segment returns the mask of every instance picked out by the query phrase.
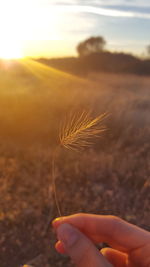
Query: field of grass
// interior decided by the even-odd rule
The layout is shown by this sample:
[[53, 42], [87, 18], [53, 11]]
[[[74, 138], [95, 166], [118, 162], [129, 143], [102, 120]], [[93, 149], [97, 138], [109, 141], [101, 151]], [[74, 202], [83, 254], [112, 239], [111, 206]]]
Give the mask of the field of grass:
[[150, 78], [127, 75], [105, 74], [98, 74], [92, 73], [84, 79], [54, 69], [30, 60], [23, 60], [18, 63], [11, 63], [1, 62], [0, 69], [0, 203], [0, 267], [18, 267], [33, 260], [33, 266], [41, 267], [56, 266], [70, 266], [68, 258], [59, 256], [54, 249], [55, 237], [50, 227], [46, 230], [49, 221], [58, 216], [53, 196], [51, 173], [52, 152], [59, 141], [59, 126], [70, 112], [77, 113], [82, 110], [91, 111], [94, 117], [107, 111], [109, 115], [104, 123], [108, 130], [101, 137], [94, 140], [94, 145], [81, 153], [76, 153], [62, 149], [57, 156], [56, 163], [57, 189], [59, 201], [63, 215], [81, 212], [87, 212], [101, 214], [111, 214], [119, 216], [146, 229], [150, 230], [150, 114]]

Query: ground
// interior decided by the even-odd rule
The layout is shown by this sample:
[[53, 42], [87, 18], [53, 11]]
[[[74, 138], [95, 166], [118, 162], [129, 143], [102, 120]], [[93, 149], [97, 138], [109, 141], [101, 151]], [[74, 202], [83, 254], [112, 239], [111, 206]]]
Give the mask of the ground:
[[54, 248], [56, 238], [51, 226], [51, 220], [59, 215], [54, 201], [51, 168], [53, 150], [59, 141], [59, 127], [71, 112], [75, 113], [90, 109], [93, 117], [105, 112], [109, 114], [104, 123], [107, 129], [100, 138], [93, 139], [93, 145], [79, 153], [69, 151], [63, 148], [57, 153], [55, 165], [56, 187], [62, 215], [84, 212], [99, 214], [113, 214], [150, 231], [149, 219], [150, 209], [150, 144], [149, 140], [150, 128], [150, 120], [149, 116], [150, 108], [150, 78], [127, 75], [105, 74], [91, 74], [85, 78], [80, 78], [52, 69], [41, 64], [30, 61], [6, 67], [1, 69], [0, 90], [0, 123], [1, 127], [0, 136], [0, 235], [0, 267], [18, 267], [29, 262], [38, 267], [61, 266], [70, 266], [71, 264], [67, 257], [59, 256]]

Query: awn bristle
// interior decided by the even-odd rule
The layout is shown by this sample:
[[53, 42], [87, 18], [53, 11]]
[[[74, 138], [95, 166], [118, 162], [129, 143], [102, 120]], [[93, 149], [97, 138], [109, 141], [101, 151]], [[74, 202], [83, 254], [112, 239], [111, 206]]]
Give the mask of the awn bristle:
[[79, 150], [92, 144], [92, 139], [94, 136], [96, 137], [100, 136], [98, 135], [107, 129], [101, 124], [103, 120], [106, 116], [106, 113], [103, 114], [93, 119], [91, 118], [90, 113], [84, 112], [82, 112], [79, 116], [75, 115], [70, 117], [70, 119], [65, 123], [64, 124], [60, 131], [60, 141], [61, 145], [68, 149], [75, 150]]

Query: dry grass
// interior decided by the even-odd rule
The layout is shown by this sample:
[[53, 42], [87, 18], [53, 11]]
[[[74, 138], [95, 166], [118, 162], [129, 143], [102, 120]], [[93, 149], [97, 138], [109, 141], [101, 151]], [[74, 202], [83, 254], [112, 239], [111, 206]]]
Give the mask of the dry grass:
[[[83, 149], [92, 145], [91, 140], [95, 137], [99, 137], [100, 134], [106, 130], [106, 128], [105, 127], [101, 125], [103, 120], [106, 116], [106, 114], [103, 114], [99, 116], [94, 119], [91, 118], [91, 114], [84, 111], [85, 112], [79, 113], [74, 114], [76, 115], [71, 115], [69, 119], [66, 119], [66, 121], [61, 127], [59, 135], [60, 143], [61, 146], [67, 149], [73, 150], [77, 152], [81, 151]], [[59, 216], [63, 216], [62, 215], [57, 194], [56, 182], [55, 167], [55, 159], [59, 145], [54, 151], [52, 159], [52, 177], [54, 194], [56, 205], [58, 212]]]
[[91, 141], [94, 137], [99, 137], [99, 136], [102, 132], [106, 130], [106, 129], [102, 124], [103, 119], [106, 117], [106, 114], [103, 114], [93, 119], [91, 117], [90, 113], [88, 113], [84, 111], [84, 112], [78, 114], [78, 113], [72, 116], [68, 119], [67, 119], [65, 124], [61, 126], [60, 135], [60, 144], [66, 148], [72, 150], [79, 151], [84, 148], [88, 147], [92, 144]]
[[[106, 110], [112, 115], [104, 120], [107, 130], [101, 137], [95, 139], [92, 148], [87, 148], [80, 153], [75, 153], [71, 151], [61, 150], [61, 154], [56, 156], [57, 163], [56, 168], [56, 182], [62, 213], [65, 215], [76, 212], [89, 212], [103, 214], [114, 214], [145, 228], [149, 229], [150, 199], [150, 141], [150, 103], [150, 79], [142, 77], [100, 74], [92, 74], [85, 80], [61, 75], [57, 72], [51, 72], [49, 82], [45, 83], [41, 72], [38, 78], [26, 70], [18, 68], [12, 71], [3, 71], [0, 80], [0, 172], [0, 230], [1, 234], [0, 241], [1, 252], [0, 257], [0, 267], [15, 267], [25, 263], [38, 255], [35, 266], [70, 266], [68, 259], [60, 257], [54, 250], [54, 238], [51, 231], [44, 237], [44, 230], [49, 214], [53, 217], [58, 216], [51, 193], [47, 198], [49, 190], [53, 189], [48, 187], [50, 180], [52, 151], [58, 142], [60, 120], [63, 122], [64, 115], [72, 110], [93, 110], [92, 118], [96, 118], [97, 114], [103, 114]], [[74, 135], [76, 128], [74, 123]], [[89, 121], [86, 119], [87, 126]], [[46, 77], [49, 74], [47, 70]]]

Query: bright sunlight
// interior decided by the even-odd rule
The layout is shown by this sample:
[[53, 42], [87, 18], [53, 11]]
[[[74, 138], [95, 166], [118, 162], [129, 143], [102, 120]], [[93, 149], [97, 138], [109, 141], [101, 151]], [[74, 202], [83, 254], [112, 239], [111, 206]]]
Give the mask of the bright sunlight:
[[7, 39], [3, 41], [5, 42], [3, 43], [1, 43], [0, 46], [0, 58], [7, 59], [18, 59], [23, 57], [23, 54], [22, 50], [21, 45], [16, 42], [17, 43], [12, 43], [11, 40]]
[[0, 0], [0, 31], [1, 35], [0, 50], [0, 58], [7, 59], [14, 59], [21, 58], [25, 56], [25, 50], [27, 49], [29, 42], [36, 41], [37, 44], [39, 40], [48, 40], [46, 39], [53, 40], [59, 39], [59, 34], [57, 30], [59, 21], [58, 17], [55, 12], [48, 11], [46, 7], [42, 5], [40, 0], [28, 0], [24, 1], [16, 0]]
[[0, 51], [0, 58], [7, 59], [15, 59], [23, 57], [23, 46], [22, 33], [21, 29], [22, 27], [21, 12], [19, 13], [20, 10], [19, 1], [12, 1], [12, 2], [7, 0], [5, 1], [0, 0], [0, 30], [1, 34]]

